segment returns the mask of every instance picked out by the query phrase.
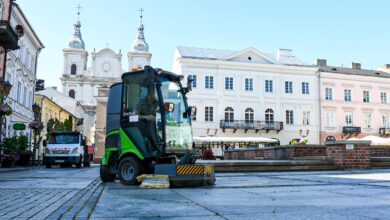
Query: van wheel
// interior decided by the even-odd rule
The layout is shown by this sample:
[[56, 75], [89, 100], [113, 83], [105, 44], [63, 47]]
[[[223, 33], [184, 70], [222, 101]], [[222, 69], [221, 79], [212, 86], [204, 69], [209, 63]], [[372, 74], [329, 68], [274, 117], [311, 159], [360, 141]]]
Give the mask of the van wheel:
[[133, 157], [125, 157], [120, 161], [118, 171], [118, 177], [122, 184], [127, 185], [134, 185], [138, 184], [138, 181], [136, 179], [137, 176], [140, 175], [140, 165], [138, 161]]
[[110, 171], [109, 167], [104, 165], [103, 166], [101, 162], [100, 167], [100, 177], [103, 182], [110, 182], [114, 181], [116, 176], [115, 174], [111, 174]]
[[81, 168], [82, 166], [82, 162], [83, 164], [82, 160], [82, 156], [80, 154], [80, 160], [76, 165], [77, 168]]

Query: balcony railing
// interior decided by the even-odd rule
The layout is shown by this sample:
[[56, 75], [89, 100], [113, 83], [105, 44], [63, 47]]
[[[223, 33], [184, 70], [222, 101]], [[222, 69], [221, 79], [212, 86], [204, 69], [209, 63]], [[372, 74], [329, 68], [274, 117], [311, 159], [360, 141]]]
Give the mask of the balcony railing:
[[384, 127], [379, 129], [379, 133], [381, 136], [385, 136], [386, 137], [390, 136], [390, 128], [386, 128]]
[[225, 129], [233, 129], [233, 134], [238, 129], [242, 129], [246, 132], [249, 130], [255, 130], [257, 134], [258, 130], [266, 130], [267, 132], [271, 130], [274, 130], [278, 132], [282, 130], [283, 130], [283, 122], [279, 122], [273, 121], [269, 122], [263, 121], [256, 121], [236, 120], [231, 121], [227, 120], [221, 120], [220, 123], [220, 127], [225, 133]]
[[18, 43], [19, 37], [7, 21], [1, 20], [0, 21], [0, 44], [4, 49], [9, 50], [14, 50], [19, 48]]
[[346, 127], [343, 127], [343, 133], [346, 134], [357, 134], [361, 133], [361, 127], [348, 126], [344, 126]]

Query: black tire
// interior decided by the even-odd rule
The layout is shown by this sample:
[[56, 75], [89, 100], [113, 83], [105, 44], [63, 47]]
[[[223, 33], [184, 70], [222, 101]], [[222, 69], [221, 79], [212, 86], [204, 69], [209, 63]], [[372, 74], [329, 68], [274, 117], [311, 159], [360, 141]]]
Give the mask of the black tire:
[[46, 168], [51, 168], [51, 164], [47, 163], [46, 164]]
[[77, 168], [81, 168], [83, 163], [82, 155], [80, 155], [80, 160], [76, 165]]
[[136, 178], [141, 173], [140, 169], [140, 165], [138, 161], [133, 157], [125, 157], [120, 161], [118, 171], [118, 177], [122, 184], [127, 185], [135, 185], [139, 184], [139, 183]]
[[115, 176], [116, 176], [115, 174], [111, 174], [110, 171], [109, 167], [104, 165], [100, 164], [100, 177], [103, 182], [111, 182], [115, 180]]
[[84, 162], [83, 165], [85, 167], [90, 167], [90, 162]]

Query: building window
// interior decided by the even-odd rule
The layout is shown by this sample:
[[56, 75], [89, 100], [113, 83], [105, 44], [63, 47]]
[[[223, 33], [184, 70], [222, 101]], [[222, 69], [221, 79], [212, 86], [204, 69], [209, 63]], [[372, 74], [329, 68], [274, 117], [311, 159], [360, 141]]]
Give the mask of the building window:
[[21, 103], [22, 93], [21, 89], [22, 90], [21, 84], [19, 81], [17, 84], [17, 100], [20, 104]]
[[74, 99], [75, 99], [75, 92], [72, 88], [70, 91], [69, 89], [69, 97], [70, 97]]
[[353, 117], [352, 113], [345, 113], [345, 125], [348, 126], [352, 126], [353, 124]]
[[253, 91], [253, 79], [251, 78], [246, 78], [245, 81], [245, 91]]
[[294, 93], [293, 92], [293, 83], [290, 81], [285, 81], [285, 93], [290, 94]]
[[71, 75], [76, 75], [77, 68], [76, 64], [72, 64], [71, 67]]
[[197, 76], [195, 75], [189, 75], [189, 77], [192, 81], [192, 88], [197, 88]]
[[382, 115], [382, 124], [384, 128], [390, 128], [390, 126], [389, 115]]
[[292, 124], [294, 124], [294, 119], [293, 110], [286, 110], [286, 124], [294, 125]]
[[302, 82], [302, 94], [309, 94], [309, 83], [307, 82]]
[[213, 107], [205, 107], [205, 121], [208, 122], [212, 122], [213, 120]]
[[205, 88], [208, 89], [213, 89], [213, 76], [206, 76], [205, 79]]
[[245, 111], [245, 123], [253, 123], [254, 121], [254, 112], [252, 108], [247, 108]]
[[365, 103], [369, 103], [370, 101], [370, 96], [369, 91], [363, 91], [363, 102]]
[[349, 89], [344, 89], [344, 101], [347, 102], [351, 102], [351, 90]]
[[234, 120], [234, 112], [233, 108], [229, 107], [228, 106], [225, 110], [225, 121], [229, 122], [233, 122]]
[[381, 92], [381, 103], [383, 104], [387, 104], [388, 103], [387, 100], [387, 93], [385, 92]]
[[310, 111], [303, 111], [303, 125], [310, 125]]
[[225, 90], [233, 90], [233, 77], [225, 77]]
[[325, 112], [326, 127], [334, 127], [335, 123], [334, 122], [334, 112]]
[[272, 93], [273, 91], [273, 80], [265, 80], [265, 92], [267, 92]]
[[268, 124], [272, 124], [274, 121], [274, 111], [271, 109], [267, 109], [265, 112], [265, 122]]
[[23, 95], [23, 105], [26, 106], [27, 106], [28, 100], [27, 94], [28, 90], [27, 92], [27, 88], [25, 85]]
[[325, 88], [325, 100], [333, 100], [333, 95], [332, 88]]
[[371, 128], [371, 122], [372, 120], [371, 113], [365, 113], [364, 116], [365, 128]]

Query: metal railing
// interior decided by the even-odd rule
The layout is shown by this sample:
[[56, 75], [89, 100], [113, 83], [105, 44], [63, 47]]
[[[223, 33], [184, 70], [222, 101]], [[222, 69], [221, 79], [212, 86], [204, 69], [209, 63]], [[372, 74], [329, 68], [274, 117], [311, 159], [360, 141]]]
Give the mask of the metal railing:
[[227, 129], [234, 129], [234, 131], [238, 129], [252, 130], [256, 130], [256, 131], [260, 130], [264, 130], [268, 131], [273, 130], [278, 131], [283, 130], [283, 122], [275, 121], [257, 121], [237, 120], [231, 120], [233, 121], [225, 120], [221, 120], [220, 123], [220, 128], [224, 130]]
[[343, 129], [343, 133], [346, 134], [356, 134], [361, 133], [361, 127], [349, 126], [344, 126]]

